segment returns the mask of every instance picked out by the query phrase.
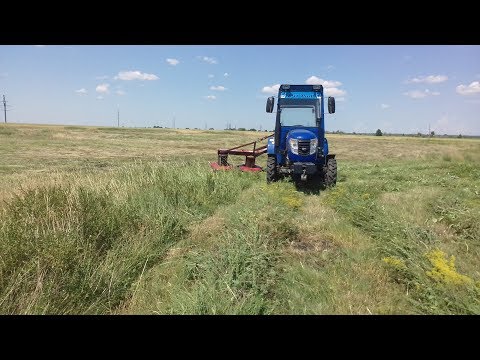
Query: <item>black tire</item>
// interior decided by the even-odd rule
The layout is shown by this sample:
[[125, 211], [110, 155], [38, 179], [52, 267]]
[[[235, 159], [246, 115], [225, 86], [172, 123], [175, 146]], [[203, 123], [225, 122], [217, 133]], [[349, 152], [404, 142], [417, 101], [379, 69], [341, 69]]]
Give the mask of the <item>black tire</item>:
[[337, 164], [336, 159], [330, 157], [327, 161], [326, 169], [325, 173], [324, 182], [326, 187], [331, 187], [336, 185], [337, 177]]
[[274, 155], [268, 155], [267, 164], [267, 183], [273, 182], [277, 181], [278, 177], [276, 165], [276, 156]]

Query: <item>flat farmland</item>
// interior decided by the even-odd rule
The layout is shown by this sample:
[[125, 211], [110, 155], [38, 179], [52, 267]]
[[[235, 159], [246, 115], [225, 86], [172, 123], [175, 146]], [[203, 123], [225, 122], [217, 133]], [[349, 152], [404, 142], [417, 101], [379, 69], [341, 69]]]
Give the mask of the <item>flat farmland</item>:
[[[336, 154], [338, 165], [338, 182], [334, 188], [324, 189], [299, 186], [286, 179], [267, 186], [264, 173], [212, 172], [208, 162], [216, 160], [216, 149], [236, 146], [269, 134], [265, 132], [146, 129], [6, 124], [0, 126], [0, 314], [480, 314], [480, 140], [346, 135], [328, 135], [330, 151]], [[242, 157], [230, 157], [231, 163], [242, 164]], [[263, 156], [256, 161], [263, 167], [267, 159]]]

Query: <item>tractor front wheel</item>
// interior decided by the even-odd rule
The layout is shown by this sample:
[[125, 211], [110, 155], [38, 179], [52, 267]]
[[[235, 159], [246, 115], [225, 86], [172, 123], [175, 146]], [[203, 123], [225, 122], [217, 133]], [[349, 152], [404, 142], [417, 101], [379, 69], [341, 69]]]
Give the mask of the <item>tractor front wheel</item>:
[[268, 155], [267, 164], [267, 183], [273, 182], [277, 180], [278, 177], [276, 163], [276, 156], [274, 155]]
[[337, 178], [337, 164], [336, 159], [332, 158], [328, 158], [326, 166], [326, 170], [324, 174], [324, 183], [326, 187], [330, 187], [335, 186]]

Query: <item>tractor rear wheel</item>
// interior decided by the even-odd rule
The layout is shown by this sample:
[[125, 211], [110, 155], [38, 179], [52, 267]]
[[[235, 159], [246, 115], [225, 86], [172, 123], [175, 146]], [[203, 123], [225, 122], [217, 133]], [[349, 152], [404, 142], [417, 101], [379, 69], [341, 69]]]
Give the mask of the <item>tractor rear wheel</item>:
[[330, 157], [327, 161], [326, 170], [324, 176], [324, 182], [325, 186], [330, 187], [335, 186], [337, 178], [337, 164], [336, 159]]
[[267, 183], [273, 182], [277, 180], [278, 177], [276, 165], [276, 156], [274, 155], [268, 155], [267, 164]]

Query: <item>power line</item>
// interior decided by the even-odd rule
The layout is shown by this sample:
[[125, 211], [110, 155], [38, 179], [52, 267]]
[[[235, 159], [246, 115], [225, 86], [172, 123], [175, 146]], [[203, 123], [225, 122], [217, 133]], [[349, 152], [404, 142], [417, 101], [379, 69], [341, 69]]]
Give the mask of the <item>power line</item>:
[[4, 119], [5, 123], [7, 123], [6, 108], [6, 102], [7, 104], [5, 97], [5, 95], [3, 95], [3, 99], [4, 113]]

